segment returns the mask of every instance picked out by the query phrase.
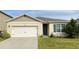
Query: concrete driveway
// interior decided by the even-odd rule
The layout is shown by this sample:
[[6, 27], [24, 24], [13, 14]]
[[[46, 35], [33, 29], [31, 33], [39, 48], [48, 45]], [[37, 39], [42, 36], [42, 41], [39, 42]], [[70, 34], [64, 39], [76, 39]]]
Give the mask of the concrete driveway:
[[37, 49], [38, 47], [38, 39], [36, 38], [30, 38], [18, 37], [13, 37], [11, 38], [10, 38], [4, 41], [0, 42], [0, 49]]

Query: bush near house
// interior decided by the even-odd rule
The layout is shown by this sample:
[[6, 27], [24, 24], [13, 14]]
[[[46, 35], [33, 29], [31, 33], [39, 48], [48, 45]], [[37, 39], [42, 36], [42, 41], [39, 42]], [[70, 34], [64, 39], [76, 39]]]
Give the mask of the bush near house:
[[10, 38], [10, 34], [8, 32], [4, 31], [5, 32], [2, 32], [1, 36], [3, 39], [7, 39]]
[[74, 38], [79, 36], [79, 25], [78, 25], [76, 20], [72, 19], [71, 20], [63, 29], [63, 33], [64, 31], [66, 33], [68, 38]]
[[49, 37], [54, 37], [52, 33]]
[[10, 34], [8, 32], [4, 31], [2, 33], [1, 31], [0, 37], [4, 39], [6, 39], [10, 38]]
[[5, 31], [4, 32], [0, 31], [0, 42], [6, 39], [10, 38], [10, 34]]

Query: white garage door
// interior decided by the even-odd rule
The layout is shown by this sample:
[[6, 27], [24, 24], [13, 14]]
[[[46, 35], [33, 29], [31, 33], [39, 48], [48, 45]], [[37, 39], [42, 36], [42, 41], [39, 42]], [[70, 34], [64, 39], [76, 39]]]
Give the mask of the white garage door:
[[14, 37], [37, 37], [37, 27], [12, 27], [12, 31], [11, 36]]

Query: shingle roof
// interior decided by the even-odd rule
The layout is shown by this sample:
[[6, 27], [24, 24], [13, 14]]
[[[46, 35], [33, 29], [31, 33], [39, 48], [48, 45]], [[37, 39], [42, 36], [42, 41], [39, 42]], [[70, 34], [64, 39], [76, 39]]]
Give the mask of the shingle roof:
[[69, 20], [57, 19], [44, 17], [35, 17], [46, 22], [50, 22], [48, 23], [53, 22], [69, 22]]

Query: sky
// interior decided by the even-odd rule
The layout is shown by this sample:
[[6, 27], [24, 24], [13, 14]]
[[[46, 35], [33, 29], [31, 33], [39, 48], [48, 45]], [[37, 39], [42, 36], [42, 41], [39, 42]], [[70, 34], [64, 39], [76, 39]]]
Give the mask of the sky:
[[63, 19], [70, 20], [72, 18], [76, 19], [79, 18], [79, 10], [1, 10], [6, 13], [7, 13], [7, 14], [12, 16], [15, 17], [25, 14], [30, 15], [34, 17], [48, 17], [58, 19]]

